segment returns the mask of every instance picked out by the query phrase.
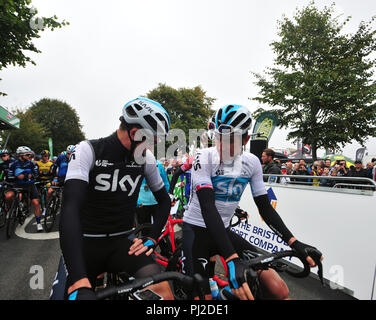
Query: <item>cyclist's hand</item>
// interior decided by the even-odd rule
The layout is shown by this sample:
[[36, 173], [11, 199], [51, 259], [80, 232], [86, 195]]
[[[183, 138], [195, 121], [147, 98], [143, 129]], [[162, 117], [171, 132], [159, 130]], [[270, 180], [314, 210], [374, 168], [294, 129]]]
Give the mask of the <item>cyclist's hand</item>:
[[227, 261], [227, 264], [229, 276], [228, 275], [230, 286], [234, 293], [239, 299], [244, 300], [254, 300], [253, 295], [248, 285], [247, 281], [247, 277], [254, 276], [258, 277], [255, 272], [253, 273], [248, 269], [246, 264], [238, 257], [232, 259]]
[[135, 254], [135, 256], [137, 256], [145, 252], [147, 253], [144, 253], [148, 256], [153, 252], [156, 246], [157, 242], [153, 239], [149, 237], [142, 237], [140, 238], [135, 238], [131, 247], [130, 246], [129, 255]]
[[239, 208], [236, 208], [235, 211], [236, 216], [238, 216], [240, 220], [244, 220], [248, 218], [248, 213], [245, 211]]
[[68, 295], [68, 300], [96, 300], [96, 296], [94, 292], [91, 288], [86, 287], [82, 287], [77, 289]]
[[305, 257], [310, 266], [311, 267], [315, 267], [319, 261], [322, 261], [323, 259], [322, 253], [316, 248], [309, 245], [303, 243], [297, 240], [296, 240], [290, 244], [290, 247], [295, 250], [304, 257]]

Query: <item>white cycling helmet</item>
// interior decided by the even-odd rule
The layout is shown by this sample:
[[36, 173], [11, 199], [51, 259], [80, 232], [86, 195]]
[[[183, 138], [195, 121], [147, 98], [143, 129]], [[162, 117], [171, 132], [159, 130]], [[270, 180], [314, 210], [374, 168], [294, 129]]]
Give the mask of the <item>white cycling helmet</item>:
[[21, 155], [29, 153], [33, 153], [33, 152], [29, 147], [25, 146], [21, 146], [17, 148], [16, 153], [17, 155]]
[[166, 110], [157, 102], [143, 97], [139, 97], [125, 104], [122, 110], [122, 115], [123, 119], [126, 123], [130, 125], [135, 124], [141, 126], [141, 128], [150, 130], [154, 136], [166, 136], [170, 128], [170, 118]]

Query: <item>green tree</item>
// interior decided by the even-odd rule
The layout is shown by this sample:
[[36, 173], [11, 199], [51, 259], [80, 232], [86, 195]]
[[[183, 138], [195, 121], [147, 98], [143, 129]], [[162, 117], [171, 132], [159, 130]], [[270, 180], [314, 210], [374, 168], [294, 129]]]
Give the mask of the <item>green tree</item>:
[[[32, 5], [31, 0], [2, 0], [0, 3], [0, 71], [10, 65], [16, 65], [24, 67], [29, 62], [35, 65], [35, 63], [30, 57], [26, 55], [26, 51], [37, 53], [41, 53], [35, 46], [32, 41], [35, 39], [40, 37], [39, 33], [47, 28], [53, 30], [59, 28], [70, 23], [65, 21], [59, 22], [57, 16], [49, 17], [37, 17], [37, 10]], [[0, 92], [0, 96], [5, 94]]]
[[53, 148], [55, 154], [65, 150], [68, 145], [73, 145], [85, 139], [85, 135], [82, 130], [79, 117], [75, 109], [65, 102], [55, 99], [44, 98], [32, 104], [32, 105], [27, 112], [35, 121], [41, 125], [53, 140]]
[[175, 89], [165, 84], [160, 83], [157, 88], [154, 89], [147, 93], [147, 97], [160, 103], [166, 109], [170, 116], [171, 120], [171, 129], [181, 129], [184, 131], [186, 138], [186, 142], [188, 145], [189, 133], [189, 129], [207, 129], [208, 120], [214, 111], [211, 108], [215, 100], [215, 98], [208, 97], [203, 89], [199, 86], [192, 88], [183, 88]]
[[[313, 158], [317, 159], [317, 148], [333, 148], [337, 149], [354, 140], [363, 145], [369, 136], [376, 136], [376, 110], [375, 106], [376, 92], [376, 85], [373, 79], [376, 59], [371, 54], [376, 49], [375, 32], [371, 27], [374, 17], [368, 23], [362, 22], [354, 34], [344, 34], [343, 29], [350, 17], [341, 22], [334, 15], [334, 4], [321, 10], [316, 8], [313, 1], [309, 5], [297, 11], [293, 19], [283, 18], [278, 24], [278, 34], [281, 39], [270, 44], [276, 56], [273, 67], [267, 68], [264, 75], [254, 73], [257, 85], [260, 89], [258, 96], [251, 99], [272, 107], [279, 117], [279, 126], [291, 129], [287, 138], [295, 140], [302, 137], [303, 142], [311, 145]], [[256, 116], [265, 110], [260, 108], [253, 114]]]
[[17, 147], [22, 146], [28, 146], [37, 153], [44, 149], [48, 149], [48, 133], [44, 127], [39, 123], [35, 121], [27, 111], [19, 110], [20, 109], [11, 112], [20, 119], [20, 128], [16, 130], [10, 130], [12, 131], [5, 130], [1, 131], [0, 135], [2, 142], [3, 146], [9, 134], [10, 134], [9, 139], [7, 145], [7, 149], [12, 152], [16, 151]]

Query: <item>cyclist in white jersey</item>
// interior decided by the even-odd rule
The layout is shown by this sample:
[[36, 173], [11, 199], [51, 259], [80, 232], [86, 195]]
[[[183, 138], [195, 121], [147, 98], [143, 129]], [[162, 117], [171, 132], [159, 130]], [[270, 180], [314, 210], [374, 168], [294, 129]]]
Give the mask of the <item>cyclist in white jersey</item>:
[[[253, 277], [259, 280], [265, 298], [283, 299], [288, 297], [288, 289], [285, 283], [273, 269], [251, 274], [239, 256], [243, 250], [256, 250], [250, 243], [230, 230], [230, 221], [247, 184], [251, 186], [252, 195], [261, 215], [270, 228], [288, 244], [306, 258], [311, 267], [315, 266], [315, 261], [322, 258], [321, 253], [315, 248], [298, 241], [287, 228], [278, 214], [270, 204], [263, 180], [262, 169], [259, 159], [253, 154], [242, 151], [242, 146], [246, 145], [249, 140], [248, 130], [251, 126], [251, 116], [247, 108], [239, 105], [228, 105], [217, 110], [214, 120], [216, 135], [216, 146], [198, 151], [195, 156], [192, 172], [192, 194], [188, 208], [184, 215], [183, 232], [183, 271], [188, 274], [200, 273], [207, 278], [212, 277], [214, 271], [210, 266], [209, 260], [212, 255], [219, 254], [226, 260], [229, 272], [229, 281], [234, 293], [241, 299], [250, 299], [254, 298], [245, 278]], [[208, 298], [210, 295], [210, 289], [207, 285], [206, 292]]]

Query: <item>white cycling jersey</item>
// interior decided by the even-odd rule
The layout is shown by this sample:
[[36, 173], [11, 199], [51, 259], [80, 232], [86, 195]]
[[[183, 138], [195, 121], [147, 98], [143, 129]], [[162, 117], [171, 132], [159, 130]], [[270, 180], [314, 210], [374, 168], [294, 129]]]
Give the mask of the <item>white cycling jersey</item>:
[[196, 192], [201, 188], [213, 188], [215, 195], [215, 204], [218, 211], [226, 228], [229, 226], [232, 217], [245, 188], [248, 182], [250, 185], [253, 197], [267, 194], [263, 179], [262, 167], [258, 158], [251, 153], [245, 152], [238, 156], [229, 164], [220, 161], [220, 156], [215, 146], [197, 151], [193, 164], [192, 170], [191, 183], [192, 192], [188, 208], [185, 212], [183, 220], [190, 224], [202, 227], [207, 227], [202, 216], [200, 204]]

